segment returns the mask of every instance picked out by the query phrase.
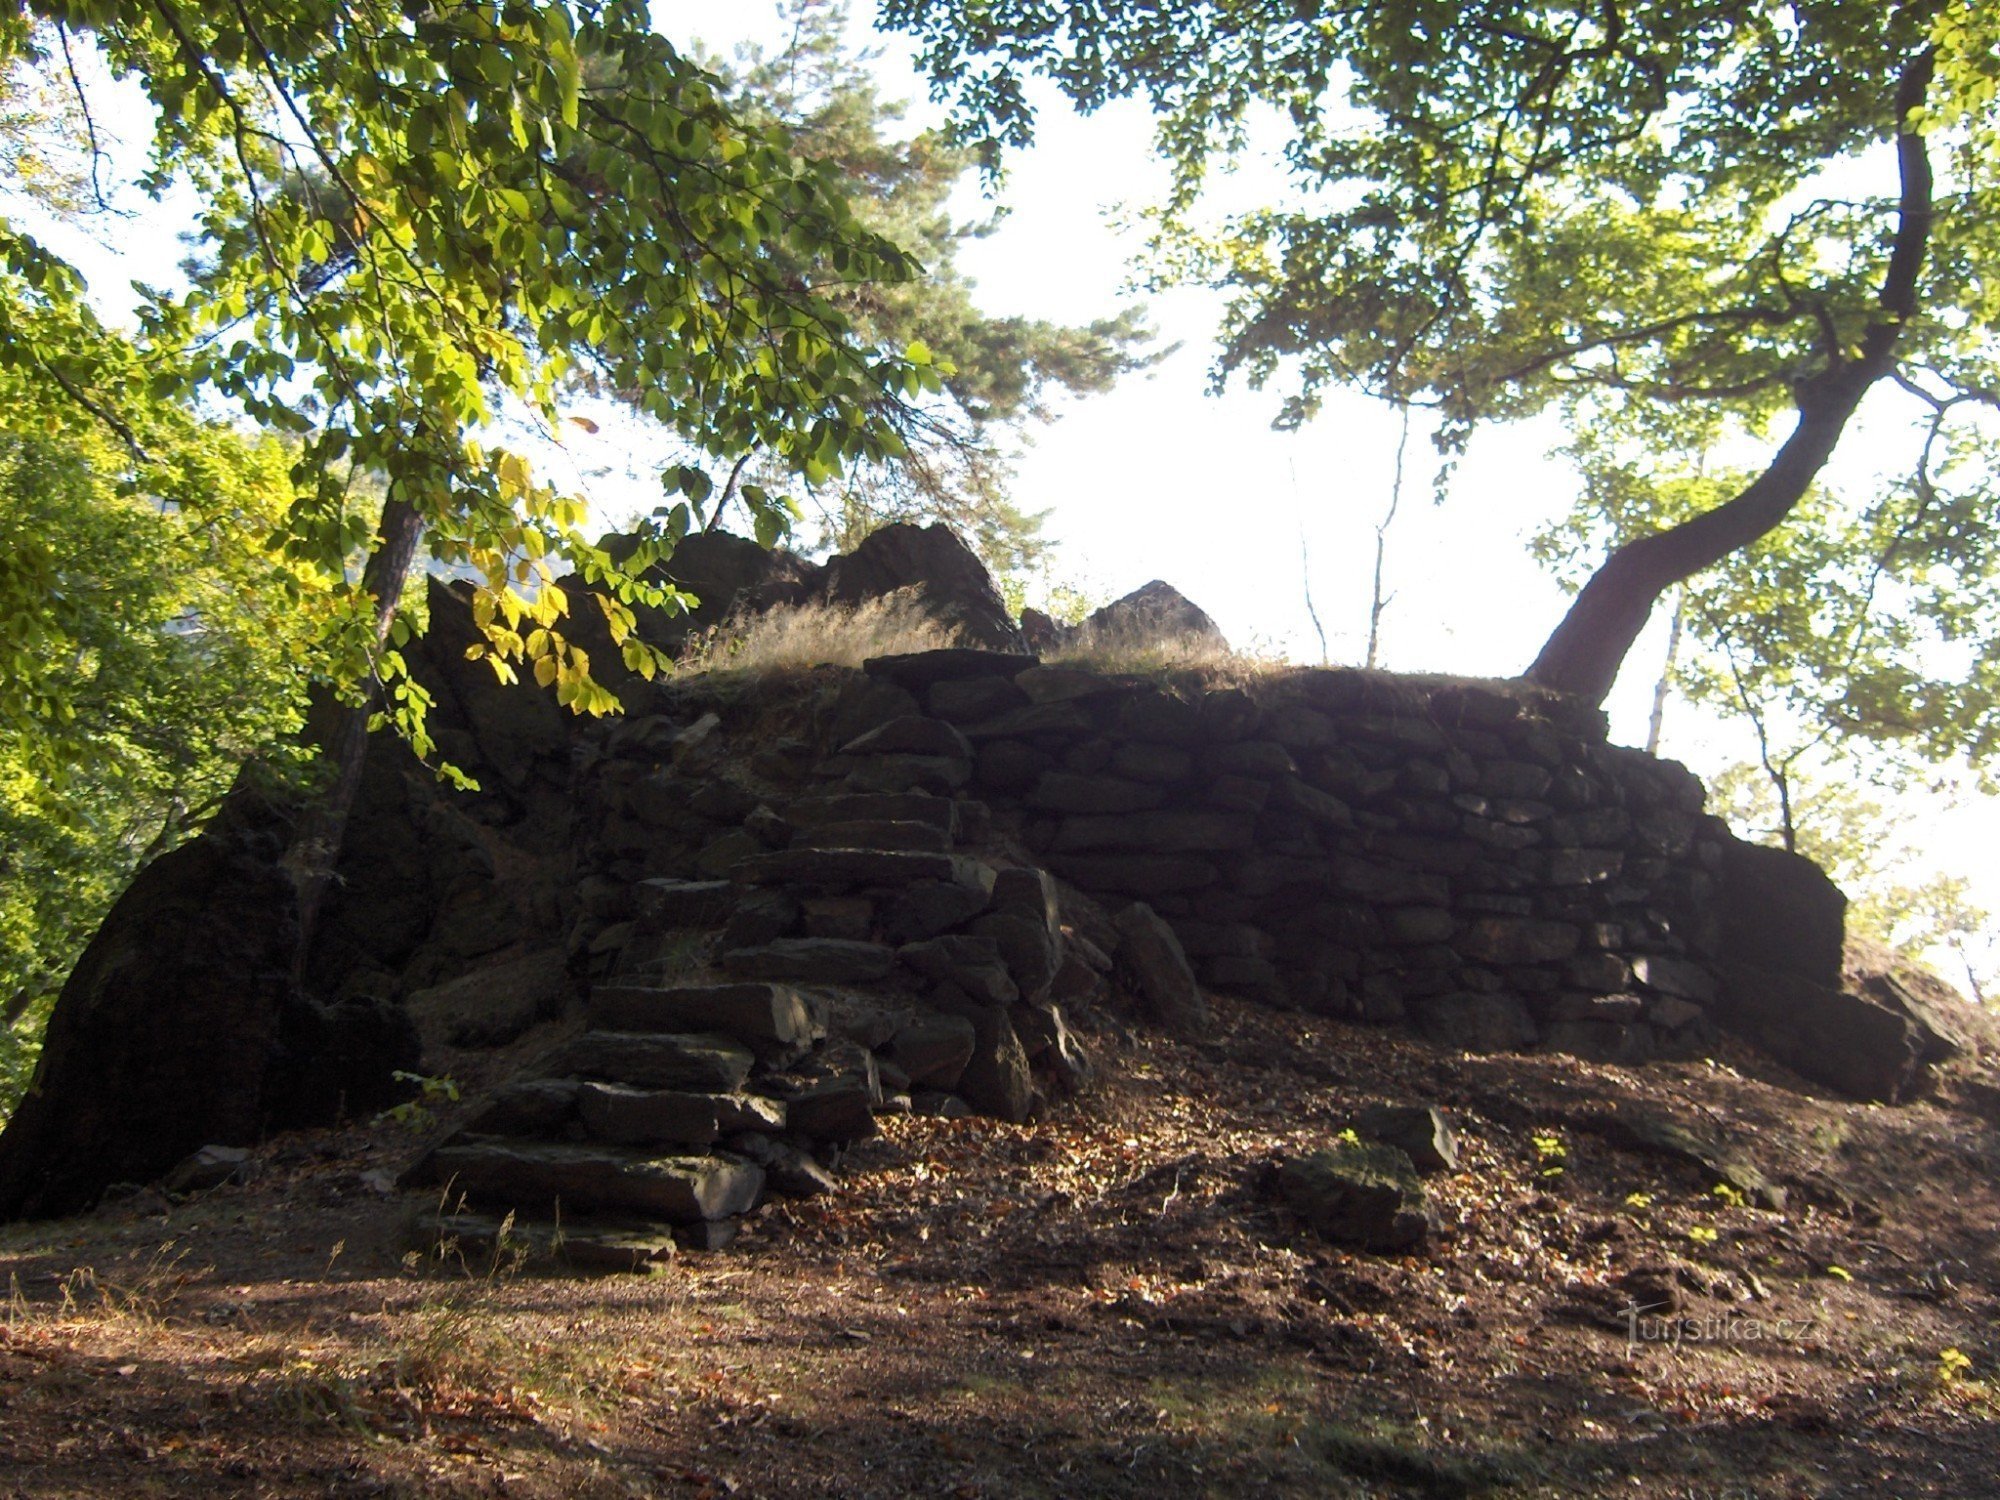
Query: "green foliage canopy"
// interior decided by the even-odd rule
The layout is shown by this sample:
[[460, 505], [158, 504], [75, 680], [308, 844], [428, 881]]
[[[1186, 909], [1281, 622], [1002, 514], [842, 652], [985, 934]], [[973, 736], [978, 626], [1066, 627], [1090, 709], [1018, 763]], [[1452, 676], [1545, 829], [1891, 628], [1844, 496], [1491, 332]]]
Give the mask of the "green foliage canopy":
[[[582, 538], [583, 504], [538, 482], [528, 458], [493, 441], [496, 420], [521, 411], [556, 429], [566, 374], [587, 358], [639, 393], [639, 405], [719, 461], [758, 446], [811, 480], [899, 451], [884, 405], [937, 388], [936, 366], [923, 349], [885, 352], [860, 342], [826, 291], [850, 280], [892, 282], [915, 271], [908, 256], [858, 225], [832, 170], [796, 156], [783, 134], [738, 119], [708, 76], [652, 31], [645, 6], [628, 1], [406, 5], [385, 0], [235, 0], [220, 6], [122, 0], [29, 0], [0, 15], [0, 65], [93, 40], [114, 74], [138, 81], [156, 112], [147, 188], [188, 181], [200, 192], [204, 271], [187, 290], [149, 293], [136, 341], [100, 327], [73, 270], [13, 224], [0, 224], [0, 366], [35, 384], [43, 401], [85, 410], [146, 459], [134, 403], [214, 398], [299, 444], [284, 549], [329, 575], [349, 606], [321, 664], [333, 681], [388, 686], [388, 707], [422, 747], [421, 699], [396, 647], [415, 622], [391, 618], [416, 532], [437, 558], [477, 570], [487, 654], [504, 677], [527, 664], [579, 712], [612, 706], [562, 627], [571, 603], [553, 584], [552, 553], [606, 587], [599, 604], [633, 667], [658, 665], [629, 633], [636, 575], [696, 518], [715, 486], [706, 465], [680, 465], [667, 477], [682, 503], [663, 517], [662, 536], [619, 568]], [[620, 85], [608, 95], [580, 88], [581, 56], [615, 57]], [[380, 529], [354, 478], [370, 473], [387, 481]], [[759, 535], [776, 536], [789, 513], [774, 494], [757, 509]], [[394, 538], [370, 570], [352, 579], [349, 558]], [[323, 184], [326, 201], [288, 188], [301, 180]]]
[[27, 636], [9, 636], [0, 702], [0, 1117], [25, 1081], [43, 1018], [73, 959], [140, 861], [189, 832], [229, 786], [243, 758], [285, 742], [300, 724], [305, 676], [329, 581], [275, 555], [265, 543], [292, 503], [291, 455], [274, 440], [248, 441], [228, 428], [194, 422], [170, 407], [142, 430], [150, 452], [205, 487], [200, 517], [137, 490], [129, 452], [105, 430], [50, 434], [6, 415], [36, 408], [0, 378], [0, 588], [10, 607], [44, 601]]
[[[1989, 765], [2000, 742], [2000, 669], [1991, 642], [2000, 613], [2000, 533], [1993, 527], [1992, 442], [1984, 423], [1952, 435], [1948, 470], [1935, 476], [1924, 463], [1909, 477], [1889, 475], [1872, 491], [1817, 485], [1785, 525], [1685, 585], [1679, 609], [1697, 650], [1677, 661], [1672, 685], [1695, 701], [1751, 723], [1786, 758], [1827, 747], [1863, 758], [1875, 775], [1901, 779], [1928, 763], [1959, 757]], [[1751, 475], [1718, 461], [1692, 466], [1665, 450], [1630, 441], [1609, 422], [1578, 437], [1571, 450], [1585, 483], [1577, 507], [1537, 539], [1537, 551], [1567, 580], [1579, 583], [1607, 546], [1713, 509], [1750, 481]]]
[[[1656, 514], [1609, 560], [1535, 667], [1544, 680], [1601, 695], [1658, 592], [1772, 530], [1803, 497], [1865, 393], [1897, 381], [1941, 430], [1931, 454], [1986, 443], [2000, 382], [1993, 333], [2000, 320], [2000, 147], [1992, 107], [2000, 71], [2000, 19], [1975, 0], [1614, 0], [1614, 4], [1397, 1], [1358, 7], [1262, 0], [1051, 7], [1032, 0], [888, 0], [886, 20], [921, 37], [929, 71], [989, 160], [1033, 129], [1028, 77], [1048, 75], [1085, 109], [1131, 94], [1151, 102], [1178, 179], [1156, 242], [1167, 274], [1210, 280], [1232, 292], [1217, 373], [1291, 382], [1284, 421], [1306, 421], [1330, 386], [1348, 384], [1436, 409], [1450, 442], [1479, 422], [1561, 409], [1577, 427], [1607, 422], [1632, 439], [1654, 412], [1700, 413], [1708, 442], [1725, 432], [1769, 444], [1784, 420], [1795, 424], [1765, 469], [1680, 527]], [[1196, 212], [1205, 175], [1217, 159], [1275, 134], [1294, 189], [1286, 203], [1203, 226]], [[1988, 716], [2000, 633], [1987, 618], [1969, 692]], [[1975, 495], [1959, 511], [1989, 529], [1991, 510]], [[1903, 484], [1922, 506], [1944, 487]]]

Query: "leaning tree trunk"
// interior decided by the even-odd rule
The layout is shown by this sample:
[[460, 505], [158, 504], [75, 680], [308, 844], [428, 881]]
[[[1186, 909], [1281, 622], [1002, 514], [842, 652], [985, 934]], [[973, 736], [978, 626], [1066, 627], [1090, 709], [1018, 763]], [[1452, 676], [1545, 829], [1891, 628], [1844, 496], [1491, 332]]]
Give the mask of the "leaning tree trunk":
[[1668, 530], [1638, 538], [1615, 549], [1583, 589], [1526, 674], [1528, 680], [1602, 704], [1659, 597], [1670, 588], [1748, 546], [1780, 524], [1800, 502], [1827, 461], [1868, 388], [1891, 372], [1900, 331], [1917, 310], [1917, 284], [1929, 244], [1933, 209], [1933, 176], [1922, 136], [1913, 128], [1912, 114], [1921, 107], [1934, 67], [1928, 49], [1904, 68], [1894, 98], [1900, 189], [1897, 231], [1878, 297], [1879, 314], [1869, 323], [1857, 351], [1829, 350], [1827, 367], [1798, 383], [1800, 416], [1796, 427], [1763, 474], [1725, 504]]
[[[376, 705], [372, 691], [358, 703], [345, 703], [331, 690], [319, 692], [307, 716], [306, 737], [325, 759], [330, 777], [320, 797], [305, 814], [285, 858], [298, 891], [298, 954], [295, 974], [302, 974], [324, 900], [333, 880], [348, 819], [357, 796], [368, 750], [368, 721]], [[361, 588], [372, 601], [372, 640], [378, 651], [385, 643], [422, 534], [422, 518], [412, 505], [393, 494], [384, 507], [380, 525], [381, 542], [365, 566]]]
[[1763, 474], [1737, 496], [1716, 509], [1668, 530], [1640, 537], [1617, 548], [1587, 583], [1526, 674], [1531, 681], [1601, 704], [1609, 693], [1625, 657], [1645, 625], [1658, 598], [1675, 585], [1756, 541], [1783, 521], [1803, 497], [1833, 451], [1864, 390], [1876, 378], [1844, 365], [1828, 391], [1803, 403], [1798, 426]]

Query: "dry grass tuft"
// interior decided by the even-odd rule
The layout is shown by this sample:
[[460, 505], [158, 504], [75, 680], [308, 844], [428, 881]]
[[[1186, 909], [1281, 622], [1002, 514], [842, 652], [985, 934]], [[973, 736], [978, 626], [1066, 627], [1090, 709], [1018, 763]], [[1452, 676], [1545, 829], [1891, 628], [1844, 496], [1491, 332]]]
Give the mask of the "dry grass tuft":
[[1044, 655], [1048, 662], [1103, 674], [1151, 677], [1195, 682], [1205, 687], [1243, 686], [1292, 669], [1292, 665], [1275, 653], [1257, 649], [1235, 649], [1216, 639], [1194, 635], [1158, 635], [1149, 633], [1087, 630], [1065, 645]]
[[56, 1304], [30, 1304], [23, 1294], [18, 1278], [11, 1275], [0, 1329], [14, 1334], [34, 1326], [50, 1328], [98, 1324], [143, 1332], [158, 1331], [186, 1288], [206, 1274], [208, 1269], [188, 1266], [189, 1251], [168, 1240], [140, 1259], [135, 1251], [115, 1274], [101, 1274], [91, 1265], [75, 1266], [60, 1280]]
[[854, 606], [825, 605], [781, 606], [760, 614], [732, 619], [691, 640], [681, 659], [682, 670], [704, 672], [778, 673], [827, 666], [858, 668], [869, 658], [942, 649], [959, 644], [956, 630], [939, 622], [917, 600], [898, 592]]

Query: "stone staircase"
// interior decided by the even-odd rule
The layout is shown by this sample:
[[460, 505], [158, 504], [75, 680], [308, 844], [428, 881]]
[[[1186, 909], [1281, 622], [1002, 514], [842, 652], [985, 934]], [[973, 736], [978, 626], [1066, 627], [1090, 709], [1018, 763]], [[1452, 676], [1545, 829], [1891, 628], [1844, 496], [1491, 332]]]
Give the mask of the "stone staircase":
[[744, 1216], [772, 1197], [814, 1196], [834, 1187], [827, 1168], [849, 1144], [876, 1133], [878, 1113], [984, 1114], [1019, 1123], [1083, 1080], [1089, 1070], [1058, 999], [1098, 993], [1109, 958], [1064, 932], [1049, 874], [965, 851], [990, 836], [984, 805], [951, 796], [970, 751], [939, 740], [937, 722], [903, 719], [845, 745], [801, 796], [761, 799], [742, 822], [762, 846], [718, 879], [650, 878], [635, 884], [632, 917], [588, 994], [586, 1027], [499, 1091], [404, 1178], [440, 1189], [440, 1210], [424, 1224], [425, 1241], [482, 1256], [522, 1254], [573, 1269], [646, 1270], [684, 1249], [718, 1249], [734, 1239]]
[[727, 1243], [742, 1215], [774, 1190], [817, 1191], [826, 1184], [807, 1154], [782, 1140], [791, 1125], [787, 1101], [768, 1090], [775, 1070], [798, 1061], [825, 1037], [804, 999], [789, 987], [754, 983], [673, 987], [621, 984], [602, 986], [591, 997], [589, 1028], [545, 1058], [533, 1076], [504, 1086], [468, 1124], [427, 1157], [418, 1177], [444, 1188], [443, 1234], [490, 1249], [505, 1235], [571, 1264], [636, 1269], [671, 1256], [676, 1247], [713, 1248]]
[[1068, 1016], [1104, 993], [1112, 964], [1150, 1022], [1194, 1033], [1209, 1019], [1202, 987], [1348, 1019], [1413, 1023], [1439, 1045], [1479, 1051], [1545, 1046], [1621, 1063], [1697, 1051], [1707, 1037], [1720, 837], [1686, 771], [1614, 748], [1563, 703], [1468, 684], [1433, 688], [1356, 673], [1308, 673], [1266, 702], [1235, 686], [1176, 691], [999, 653], [956, 649], [880, 659], [784, 703], [715, 696], [606, 730], [579, 750], [575, 774], [588, 793], [578, 832], [566, 955], [588, 986], [588, 1024], [435, 1151], [422, 1170], [446, 1195], [582, 1262], [647, 1264], [679, 1246], [720, 1246], [766, 1197], [827, 1191], [840, 1153], [890, 1111], [1025, 1121], [1088, 1074]]

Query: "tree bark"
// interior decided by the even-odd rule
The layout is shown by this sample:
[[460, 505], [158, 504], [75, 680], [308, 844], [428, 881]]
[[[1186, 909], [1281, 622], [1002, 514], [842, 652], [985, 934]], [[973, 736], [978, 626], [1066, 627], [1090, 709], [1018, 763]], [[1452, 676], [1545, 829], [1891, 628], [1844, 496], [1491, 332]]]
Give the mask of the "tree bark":
[[1672, 615], [1669, 638], [1660, 677], [1656, 683], [1645, 749], [1648, 754], [1658, 754], [1662, 742], [1665, 710], [1670, 696], [1684, 628], [1685, 596], [1684, 591]]
[[1400, 403], [1400, 425], [1395, 457], [1390, 501], [1382, 518], [1375, 527], [1375, 545], [1368, 633], [1364, 665], [1371, 670], [1378, 665], [1381, 623], [1389, 601], [1384, 594], [1386, 550], [1389, 531], [1397, 517], [1405, 482], [1405, 463], [1411, 423], [1411, 406], [1405, 401]]
[[1615, 549], [1587, 583], [1526, 674], [1533, 682], [1601, 704], [1610, 692], [1626, 655], [1644, 627], [1658, 597], [1670, 588], [1758, 539], [1783, 521], [1805, 494], [1833, 451], [1863, 392], [1875, 377], [1860, 380], [1858, 368], [1844, 366], [1828, 395], [1807, 403], [1792, 434], [1762, 475], [1726, 504], [1668, 530], [1635, 539]]
[[[346, 704], [330, 689], [317, 694], [309, 709], [305, 733], [309, 742], [318, 747], [331, 773], [321, 799], [304, 815], [285, 860], [298, 891], [298, 973], [303, 973], [319, 914], [336, 869], [348, 817], [358, 792], [368, 746], [368, 721], [376, 706], [377, 684], [371, 683], [362, 703]], [[365, 564], [361, 588], [373, 601], [372, 639], [378, 651], [385, 643], [423, 531], [422, 518], [412, 505], [393, 494], [385, 504], [380, 524], [380, 542]]]
[[1638, 538], [1615, 549], [1584, 587], [1527, 672], [1529, 681], [1602, 704], [1659, 597], [1668, 589], [1752, 543], [1780, 524], [1800, 502], [1833, 452], [1867, 389], [1891, 372], [1901, 328], [1917, 311], [1917, 285], [1929, 244], [1933, 207], [1933, 176], [1922, 137], [1911, 125], [1911, 114], [1922, 105], [1934, 68], [1928, 49], [1906, 65], [1894, 91], [1895, 128], [1901, 190], [1896, 235], [1877, 301], [1879, 310], [1854, 352], [1830, 349], [1826, 366], [1798, 382], [1799, 421], [1764, 473], [1724, 505], [1670, 529]]

